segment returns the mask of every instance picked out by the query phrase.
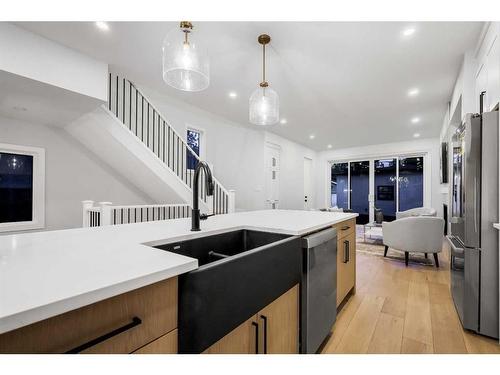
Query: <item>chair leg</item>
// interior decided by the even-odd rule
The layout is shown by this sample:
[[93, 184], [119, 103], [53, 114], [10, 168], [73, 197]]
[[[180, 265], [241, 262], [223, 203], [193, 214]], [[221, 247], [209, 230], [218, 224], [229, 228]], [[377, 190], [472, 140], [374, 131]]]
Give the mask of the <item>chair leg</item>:
[[405, 265], [408, 266], [409, 260], [409, 252], [405, 252]]
[[389, 246], [385, 245], [384, 253], [384, 257], [386, 257], [388, 251], [388, 247]]
[[438, 253], [433, 253], [436, 267], [439, 268], [439, 266]]
[[425, 253], [425, 259], [428, 259], [428, 253]]

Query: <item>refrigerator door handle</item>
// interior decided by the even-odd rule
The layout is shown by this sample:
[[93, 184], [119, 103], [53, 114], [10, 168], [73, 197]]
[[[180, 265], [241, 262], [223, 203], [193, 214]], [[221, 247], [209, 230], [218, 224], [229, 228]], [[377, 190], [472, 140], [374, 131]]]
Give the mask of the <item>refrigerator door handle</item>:
[[478, 204], [477, 199], [477, 179], [478, 178], [474, 177], [474, 228], [476, 233], [478, 232], [477, 213], [477, 208]]

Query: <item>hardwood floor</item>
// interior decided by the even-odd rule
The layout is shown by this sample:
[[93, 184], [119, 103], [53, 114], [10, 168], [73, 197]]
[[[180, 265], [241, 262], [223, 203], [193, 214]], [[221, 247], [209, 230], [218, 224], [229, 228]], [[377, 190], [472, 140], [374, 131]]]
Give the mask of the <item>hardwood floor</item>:
[[406, 268], [403, 260], [392, 259], [357, 251], [357, 283], [356, 294], [352, 296], [339, 314], [330, 338], [324, 347], [323, 353], [500, 353], [498, 341], [474, 334], [462, 329], [449, 290], [449, 269], [448, 250], [446, 246], [439, 256], [440, 268], [411, 263], [410, 256], [410, 265]]

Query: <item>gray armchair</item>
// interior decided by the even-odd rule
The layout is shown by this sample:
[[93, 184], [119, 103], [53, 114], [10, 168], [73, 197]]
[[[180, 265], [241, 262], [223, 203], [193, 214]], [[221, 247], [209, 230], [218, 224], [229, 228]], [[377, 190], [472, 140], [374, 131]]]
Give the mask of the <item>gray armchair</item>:
[[438, 253], [442, 251], [444, 220], [441, 218], [429, 216], [412, 216], [389, 222], [384, 222], [382, 227], [383, 229], [383, 242], [385, 246], [384, 257], [385, 257], [389, 248], [405, 252], [405, 264], [408, 266], [410, 252], [415, 252], [424, 253], [426, 258], [428, 253], [433, 253], [436, 267], [439, 267]]

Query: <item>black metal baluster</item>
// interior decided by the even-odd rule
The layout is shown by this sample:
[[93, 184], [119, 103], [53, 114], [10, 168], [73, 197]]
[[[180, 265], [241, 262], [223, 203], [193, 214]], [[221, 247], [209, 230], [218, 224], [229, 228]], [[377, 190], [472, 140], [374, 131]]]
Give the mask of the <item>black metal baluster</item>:
[[137, 89], [134, 88], [135, 94], [135, 134], [137, 137], [137, 132], [138, 128], [137, 124], [138, 118], [137, 114], [138, 108], [138, 94]]
[[125, 111], [125, 80], [124, 77], [122, 83], [123, 89], [122, 106], [122, 112], [123, 116], [122, 121], [125, 126], [126, 126]]
[[132, 96], [132, 86], [129, 80], [129, 128], [131, 131], [132, 122], [131, 118]]
[[179, 176], [179, 138], [176, 134], [177, 143], [176, 145], [177, 161], [177, 176]]
[[149, 129], [149, 125], [150, 109], [150, 105], [148, 101], [147, 106], [147, 145], [149, 149], [149, 133], [150, 135]]
[[144, 98], [141, 94], [142, 103], [141, 104], [141, 140], [143, 143], [143, 132], [144, 134], [143, 127], [143, 119], [144, 115], [143, 117], [144, 105]]
[[156, 118], [154, 109], [152, 109], [152, 121], [153, 119], [152, 128], [152, 150], [155, 154], [156, 156], [155, 149], [155, 116]]
[[116, 99], [115, 104], [116, 108], [115, 109], [115, 114], [117, 118], [118, 116], [118, 91], [119, 93], [118, 84], [119, 79], [117, 75], [116, 77]]
[[108, 108], [111, 112], [111, 93], [112, 77], [111, 73], [109, 73], [108, 86]]

